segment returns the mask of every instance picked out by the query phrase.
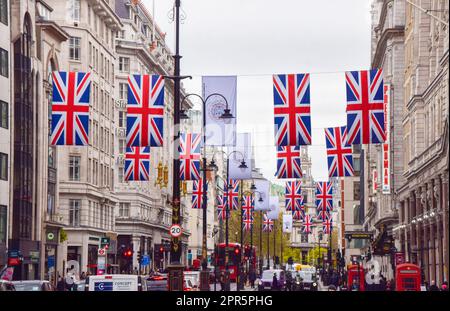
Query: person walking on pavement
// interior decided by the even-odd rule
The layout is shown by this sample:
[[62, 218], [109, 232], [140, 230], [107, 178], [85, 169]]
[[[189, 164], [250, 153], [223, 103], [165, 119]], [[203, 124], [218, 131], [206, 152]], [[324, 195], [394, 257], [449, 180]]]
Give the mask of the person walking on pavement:
[[356, 279], [354, 279], [350, 289], [352, 291], [359, 291], [359, 284], [358, 284]]
[[433, 281], [432, 279], [431, 284], [429, 288], [429, 291], [439, 291], [439, 289], [437, 285], [436, 286], [434, 279]]
[[255, 284], [256, 275], [254, 269], [252, 268], [249, 273], [249, 279], [251, 287], [252, 288], [254, 288]]
[[66, 289], [66, 287], [64, 279], [59, 275], [58, 274], [57, 290], [58, 291], [65, 291]]
[[273, 277], [272, 286], [272, 290], [277, 290], [278, 288], [278, 282], [276, 273], [274, 273]]
[[225, 275], [223, 271], [220, 274], [219, 280], [221, 287], [221, 291], [225, 291]]

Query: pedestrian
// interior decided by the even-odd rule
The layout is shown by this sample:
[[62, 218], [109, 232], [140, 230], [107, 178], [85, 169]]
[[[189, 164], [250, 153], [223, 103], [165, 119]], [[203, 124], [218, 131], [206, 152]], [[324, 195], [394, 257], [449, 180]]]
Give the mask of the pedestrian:
[[359, 285], [356, 279], [354, 279], [351, 286], [350, 290], [353, 291], [359, 291]]
[[272, 286], [272, 290], [278, 290], [278, 282], [276, 273], [274, 273], [273, 277]]
[[220, 274], [219, 283], [220, 281], [221, 291], [225, 291], [225, 275], [223, 271]]
[[430, 291], [439, 291], [439, 289], [437, 285], [436, 285], [434, 280], [432, 280], [431, 283], [429, 290]]
[[80, 280], [82, 280], [86, 279], [86, 274], [84, 271], [81, 273]]
[[441, 290], [444, 291], [449, 291], [448, 286], [448, 282], [446, 281], [444, 281], [441, 286]]
[[328, 288], [328, 291], [336, 291], [336, 286], [332, 284], [332, 286], [331, 284]]
[[254, 288], [255, 286], [255, 285], [256, 274], [253, 268], [251, 268], [249, 275], [249, 277], [251, 288]]
[[66, 290], [65, 283], [64, 279], [59, 275], [58, 274], [57, 290], [58, 291], [64, 291]]

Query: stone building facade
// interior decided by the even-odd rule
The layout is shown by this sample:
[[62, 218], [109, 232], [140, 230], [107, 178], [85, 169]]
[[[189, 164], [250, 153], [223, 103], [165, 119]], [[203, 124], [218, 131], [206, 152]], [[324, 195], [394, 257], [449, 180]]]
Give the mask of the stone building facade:
[[449, 151], [448, 146], [449, 134], [449, 84], [448, 80], [449, 40], [448, 22], [449, 18], [449, 5], [447, 1], [424, 1], [420, 1], [420, 7], [430, 10], [428, 14], [409, 4], [406, 5], [405, 33], [404, 88], [403, 116], [404, 184], [397, 189], [399, 216], [399, 224], [394, 228], [397, 247], [404, 255], [406, 261], [417, 264], [422, 268], [424, 280], [428, 282], [435, 281], [439, 284], [448, 279], [449, 258], [448, 239], [449, 230], [448, 215], [449, 200], [448, 195], [448, 173]]

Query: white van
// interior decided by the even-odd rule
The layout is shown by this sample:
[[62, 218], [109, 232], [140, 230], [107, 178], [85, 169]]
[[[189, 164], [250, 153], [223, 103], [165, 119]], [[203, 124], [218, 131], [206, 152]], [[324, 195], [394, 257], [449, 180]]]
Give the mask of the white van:
[[141, 276], [136, 275], [118, 274], [113, 274], [111, 275], [96, 275], [87, 277], [85, 285], [85, 291], [146, 291], [146, 285]]

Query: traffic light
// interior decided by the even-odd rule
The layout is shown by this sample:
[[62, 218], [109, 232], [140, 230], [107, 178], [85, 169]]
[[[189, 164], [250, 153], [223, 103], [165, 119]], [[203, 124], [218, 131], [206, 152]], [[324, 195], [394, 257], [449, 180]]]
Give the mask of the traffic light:
[[239, 248], [235, 248], [234, 253], [237, 255], [239, 255], [240, 251]]
[[122, 254], [123, 257], [127, 258], [131, 258], [133, 254], [133, 251], [129, 248], [127, 249], [125, 249]]
[[137, 260], [139, 264], [141, 261], [141, 252], [140, 249], [137, 253]]

